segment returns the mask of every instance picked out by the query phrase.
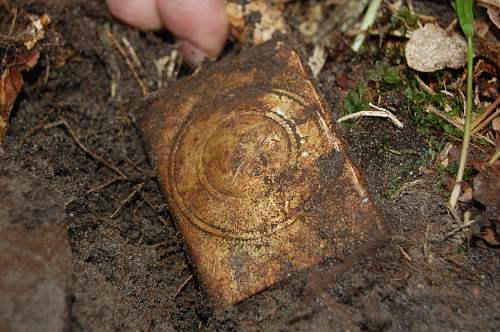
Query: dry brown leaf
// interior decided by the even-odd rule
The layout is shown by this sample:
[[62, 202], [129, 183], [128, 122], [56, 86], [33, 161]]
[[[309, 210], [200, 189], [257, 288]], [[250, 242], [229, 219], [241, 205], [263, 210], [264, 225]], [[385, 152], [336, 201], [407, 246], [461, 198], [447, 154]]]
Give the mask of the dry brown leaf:
[[418, 71], [425, 72], [432, 72], [446, 68], [452, 68], [456, 69], [462, 67], [466, 64], [467, 46], [465, 39], [460, 35], [456, 33], [446, 31], [438, 25], [433, 23], [428, 23], [422, 28], [415, 30], [411, 35], [410, 39], [407, 44], [405, 49], [406, 57], [409, 67]]
[[0, 75], [0, 144], [2, 143], [7, 131], [8, 121], [12, 107], [13, 107], [15, 100], [23, 85], [22, 71], [28, 70], [32, 68], [37, 64], [39, 57], [39, 50], [32, 50], [30, 51], [26, 51], [14, 57], [13, 61], [5, 66]]
[[317, 77], [318, 75], [322, 70], [326, 62], [327, 54], [325, 51], [325, 47], [323, 45], [319, 44], [315, 46], [313, 53], [309, 59], [308, 58], [308, 63], [310, 67], [314, 77]]
[[500, 117], [496, 117], [498, 118], [493, 119], [492, 124], [493, 129], [497, 132], [500, 132]]
[[476, 0], [476, 4], [483, 7], [487, 9], [487, 13], [490, 19], [496, 26], [496, 27], [500, 29], [500, 0]]
[[[276, 33], [287, 34], [290, 30], [282, 14], [282, 2], [270, 6], [266, 1], [259, 0], [251, 1], [244, 5], [231, 2], [226, 3], [225, 7], [226, 15], [230, 24], [231, 30], [231, 34], [236, 40], [245, 45], [257, 45], [272, 39]], [[259, 20], [256, 22], [252, 21], [252, 15], [258, 13]]]
[[41, 16], [28, 14], [31, 22], [22, 32], [15, 37], [14, 41], [2, 46], [3, 50], [14, 50], [10, 52], [0, 52], [4, 55], [1, 60], [0, 75], [0, 144], [3, 143], [7, 130], [9, 117], [16, 98], [20, 91], [24, 82], [22, 76], [22, 72], [33, 68], [38, 62], [40, 54], [38, 50], [34, 49], [37, 44], [45, 37], [45, 28], [49, 25], [51, 20], [49, 16], [45, 14]]
[[44, 14], [43, 16], [39, 17], [35, 16], [30, 26], [26, 30], [23, 34], [23, 42], [26, 48], [29, 50], [33, 49], [37, 43], [45, 37], [45, 28], [50, 24], [51, 20], [48, 15]]

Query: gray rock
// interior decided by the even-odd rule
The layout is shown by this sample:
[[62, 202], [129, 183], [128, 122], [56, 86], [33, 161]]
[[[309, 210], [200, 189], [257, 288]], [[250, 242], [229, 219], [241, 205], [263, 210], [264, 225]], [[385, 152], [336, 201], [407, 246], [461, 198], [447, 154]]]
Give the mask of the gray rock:
[[409, 67], [418, 71], [425, 72], [432, 72], [446, 68], [452, 68], [456, 69], [464, 66], [467, 61], [467, 44], [464, 38], [459, 34], [452, 32], [448, 32], [436, 24], [428, 23], [424, 27], [413, 31], [405, 49], [405, 54], [407, 61]]

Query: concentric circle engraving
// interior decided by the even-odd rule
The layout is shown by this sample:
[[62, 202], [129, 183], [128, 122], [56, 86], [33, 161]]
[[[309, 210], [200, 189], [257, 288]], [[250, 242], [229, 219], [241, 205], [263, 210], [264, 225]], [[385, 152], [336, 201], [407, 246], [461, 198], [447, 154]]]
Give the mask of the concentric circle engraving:
[[301, 172], [294, 171], [300, 151], [300, 144], [293, 119], [296, 115], [304, 110], [304, 104], [298, 98], [291, 98], [277, 93], [267, 93], [247, 102], [241, 101], [226, 102], [220, 109], [198, 111], [185, 125], [179, 134], [170, 157], [170, 171], [169, 184], [175, 202], [186, 218], [200, 228], [212, 234], [224, 237], [240, 239], [250, 239], [269, 235], [292, 223], [296, 220], [289, 217], [289, 211], [294, 209], [301, 201], [303, 183], [300, 180]]
[[289, 165], [297, 160], [297, 143], [291, 127], [277, 115], [273, 113], [264, 113], [256, 111], [233, 111], [218, 124], [213, 129], [208, 135], [202, 150], [202, 155], [197, 161], [197, 170], [199, 179], [210, 193], [223, 201], [228, 197], [249, 197], [264, 194], [260, 191], [266, 187], [266, 179], [274, 178]]

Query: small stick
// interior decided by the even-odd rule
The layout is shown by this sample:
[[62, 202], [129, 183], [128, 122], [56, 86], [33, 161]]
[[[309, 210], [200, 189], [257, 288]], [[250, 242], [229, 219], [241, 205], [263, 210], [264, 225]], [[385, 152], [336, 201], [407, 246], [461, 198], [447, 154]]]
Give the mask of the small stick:
[[460, 231], [473, 225], [473, 224], [477, 222], [474, 220], [466, 222], [465, 223], [455, 228], [451, 231], [444, 235], [441, 239], [442, 242], [455, 234]]
[[129, 52], [131, 56], [133, 61], [137, 67], [141, 69], [143, 68], [142, 64], [139, 59], [135, 50], [130, 43], [125, 37], [122, 37], [122, 41], [125, 46]]
[[493, 154], [491, 158], [488, 162], [489, 165], [493, 165], [500, 157], [500, 148], [498, 148], [494, 154]]
[[493, 112], [494, 112], [497, 107], [500, 103], [500, 95], [492, 104], [488, 106], [488, 107], [474, 122], [472, 126], [473, 130], [474, 129], [482, 122]]
[[[458, 129], [462, 131], [464, 131], [464, 127], [463, 123], [459, 122], [459, 121], [436, 109], [434, 106], [431, 105], [425, 109], [426, 112], [435, 114], [442, 118], [454, 126]], [[484, 140], [490, 144], [495, 145], [495, 144], [492, 140], [485, 136], [478, 133], [473, 134], [476, 139], [476, 137]], [[448, 135], [445, 132], [444, 134], [449, 137], [453, 137]]]
[[412, 262], [412, 259], [410, 255], [400, 246], [398, 246], [399, 249], [404, 258], [409, 262]]
[[191, 280], [193, 278], [193, 274], [190, 274], [186, 280], [181, 284], [174, 295], [174, 298], [176, 298], [185, 287]]
[[51, 124], [44, 126], [44, 129], [48, 129], [60, 126], [64, 127], [73, 139], [78, 146], [87, 154], [97, 161], [101, 163], [118, 174], [122, 179], [127, 179], [127, 176], [120, 170], [118, 168], [107, 161], [102, 157], [84, 145], [77, 137], [74, 132], [65, 119], [61, 119], [61, 120]]
[[117, 182], [120, 181], [124, 180], [124, 178], [120, 177], [116, 177], [111, 179], [96, 187], [91, 188], [84, 194], [87, 195], [88, 195], [92, 193], [100, 191]]
[[432, 95], [436, 95], [436, 93], [420, 78], [418, 74], [416, 74], [415, 77], [418, 84], [422, 89]]
[[450, 24], [445, 28], [445, 31], [449, 33], [450, 32], [456, 27], [458, 22], [457, 18], [454, 18]]
[[480, 131], [490, 123], [497, 117], [500, 116], [500, 109], [494, 113], [490, 115], [487, 119], [483, 121], [475, 127], [472, 131], [472, 135], [473, 135]]
[[400, 196], [404, 191], [412, 187], [420, 184], [424, 182], [424, 180], [422, 179], [417, 179], [417, 180], [410, 182], [404, 183], [395, 193], [391, 198], [396, 198]]
[[127, 180], [121, 177], [115, 177], [96, 187], [91, 188], [85, 192], [85, 194], [81, 197], [72, 198], [71, 200], [65, 203], [65, 207], [77, 200], [78, 200], [92, 193], [100, 191], [117, 182], [120, 181]]
[[44, 78], [44, 82], [45, 86], [47, 84], [50, 77], [50, 73], [51, 69], [50, 60], [48, 53], [45, 53], [46, 67], [46, 69]]
[[414, 0], [407, 0], [408, 8], [411, 14], [414, 14], [415, 12], [413, 1]]
[[120, 261], [121, 278], [122, 281], [125, 277], [126, 272], [125, 271], [125, 257], [123, 256], [121, 256]]
[[432, 263], [433, 259], [433, 257], [430, 245], [430, 237], [431, 225], [428, 223], [426, 226], [424, 242], [423, 247], [424, 254], [427, 258], [428, 263]]
[[13, 15], [13, 19], [12, 19], [8, 34], [9, 37], [13, 35], [12, 34], [14, 31], [17, 19], [18, 14], [18, 10], [15, 6], [14, 8], [12, 8]]
[[112, 219], [114, 219], [119, 213], [126, 204], [131, 201], [131, 200], [135, 195], [139, 193], [140, 189], [141, 191], [145, 183], [140, 183], [133, 187], [133, 188], [130, 194], [125, 198], [120, 205], [110, 217]]
[[351, 48], [355, 52], [359, 51], [365, 39], [365, 33], [371, 25], [375, 22], [378, 11], [383, 0], [372, 0], [369, 5], [367, 10], [363, 18], [360, 29], [360, 33], [356, 36]]
[[405, 126], [389, 111], [374, 105], [370, 103], [370, 107], [371, 107], [378, 110], [376, 111], [362, 111], [355, 113], [349, 114], [338, 119], [337, 122], [340, 123], [344, 121], [366, 116], [377, 117], [389, 118], [398, 128], [402, 128]]
[[131, 72], [133, 76], [136, 80], [140, 86], [142, 90], [142, 92], [145, 97], [149, 95], [150, 92], [142, 80], [137, 73], [131, 61], [125, 51], [121, 46], [109, 29], [106, 32], [110, 38], [113, 43], [113, 44], [120, 54], [124, 59], [124, 60]]

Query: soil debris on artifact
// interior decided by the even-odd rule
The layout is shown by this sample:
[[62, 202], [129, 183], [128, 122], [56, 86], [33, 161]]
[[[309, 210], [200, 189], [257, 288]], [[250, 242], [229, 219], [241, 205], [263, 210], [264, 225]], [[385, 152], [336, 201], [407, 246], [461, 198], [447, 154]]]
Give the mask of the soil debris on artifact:
[[[452, 1], [404, 0], [382, 1], [371, 26], [362, 32], [361, 24], [371, 0], [333, 0], [316, 1], [246, 0], [225, 1], [234, 5], [231, 36], [221, 57], [216, 64], [207, 62], [195, 70], [183, 62], [173, 36], [165, 31], [139, 31], [112, 18], [102, 0], [0, 1], [0, 50], [3, 75], [15, 59], [4, 55], [33, 60], [33, 68], [19, 71], [23, 85], [0, 114], [8, 129], [0, 147], [0, 206], [8, 205], [0, 214], [10, 211], [17, 234], [14, 246], [11, 229], [0, 235], [9, 252], [30, 249], [21, 261], [27, 262], [40, 253], [51, 253], [44, 258], [57, 260], [36, 271], [12, 263], [12, 255], [0, 254], [9, 272], [21, 276], [10, 280], [5, 305], [0, 305], [0, 331], [18, 322], [19, 313], [30, 312], [22, 322], [40, 329], [39, 316], [51, 309], [50, 331], [228, 331], [435, 330], [498, 331], [500, 276], [498, 265], [497, 173], [499, 132], [499, 66], [497, 10], [491, 8], [497, 1], [474, 1], [472, 138], [456, 209], [446, 208], [457, 173], [463, 136], [466, 70], [462, 67], [423, 72], [409, 68], [404, 49], [413, 33], [429, 24], [438, 25], [451, 35], [462, 33]], [[315, 269], [297, 273], [238, 304], [224, 309], [215, 309], [200, 284], [161, 189], [138, 129], [128, 113], [131, 107], [147, 93], [152, 96], [182, 80], [191, 79], [254, 45], [254, 41], [273, 37], [290, 44], [302, 55], [304, 68], [326, 106], [329, 122], [345, 145], [347, 158], [359, 166], [366, 178], [366, 189], [390, 230], [390, 236], [377, 250], [370, 248], [356, 255], [332, 257]], [[387, 118], [361, 116], [339, 124], [335, 121], [346, 115], [373, 110], [369, 103], [393, 114], [405, 127], [399, 128]], [[337, 158], [326, 158], [321, 179], [329, 181], [343, 174]], [[56, 287], [37, 300], [16, 293], [34, 294], [44, 282]], [[350, 48], [358, 34], [365, 36], [358, 53]], [[321, 226], [319, 234], [327, 238], [337, 230]], [[172, 103], [185, 96], [173, 94], [165, 97]], [[307, 213], [318, 216], [332, 210], [311, 210]], [[39, 52], [37, 62], [26, 52]], [[12, 310], [17, 303], [23, 304], [21, 310]], [[51, 22], [43, 26], [44, 14]], [[234, 267], [245, 262], [232, 260]], [[216, 92], [219, 85], [209, 87]]]

